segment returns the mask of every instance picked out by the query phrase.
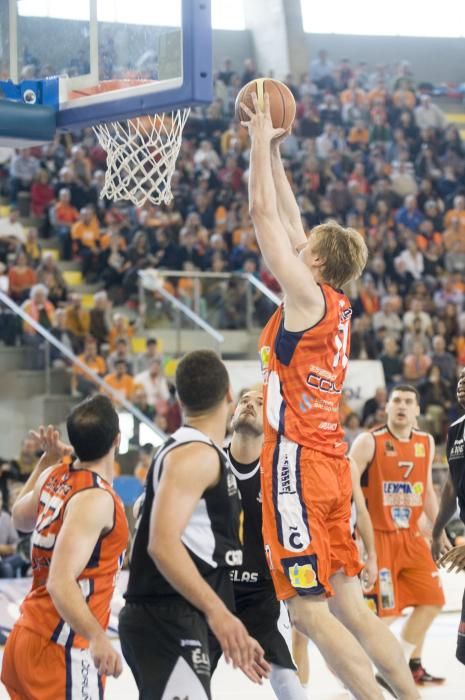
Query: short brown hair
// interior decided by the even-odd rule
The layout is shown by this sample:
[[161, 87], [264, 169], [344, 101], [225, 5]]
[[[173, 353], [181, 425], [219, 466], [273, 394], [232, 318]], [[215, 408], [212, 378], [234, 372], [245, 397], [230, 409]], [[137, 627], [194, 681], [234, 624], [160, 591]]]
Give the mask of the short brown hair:
[[321, 270], [321, 274], [324, 280], [334, 288], [339, 289], [349, 282], [360, 277], [367, 262], [368, 250], [364, 240], [360, 233], [352, 228], [344, 228], [332, 219], [313, 228], [311, 234], [314, 240], [312, 248], [312, 252], [322, 258], [325, 262]]
[[216, 353], [210, 350], [196, 350], [185, 355], [180, 361], [176, 369], [175, 384], [179, 399], [188, 415], [195, 415], [210, 411], [220, 404], [227, 394], [229, 387], [229, 377], [225, 366]]
[[398, 391], [403, 392], [413, 393], [415, 395], [417, 403], [420, 404], [420, 394], [416, 387], [410, 384], [399, 384], [394, 386], [393, 386], [389, 394], [389, 400], [391, 399], [393, 394]]

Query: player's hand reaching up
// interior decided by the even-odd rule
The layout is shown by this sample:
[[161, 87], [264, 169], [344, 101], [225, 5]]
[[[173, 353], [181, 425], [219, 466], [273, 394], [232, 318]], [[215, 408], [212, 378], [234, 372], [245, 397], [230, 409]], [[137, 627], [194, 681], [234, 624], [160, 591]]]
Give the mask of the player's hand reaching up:
[[107, 636], [102, 632], [90, 640], [89, 649], [94, 664], [100, 675], [112, 676], [117, 677], [122, 673], [122, 662], [120, 654], [114, 648]]
[[227, 663], [232, 663], [234, 668], [241, 668], [246, 675], [254, 682], [261, 683], [262, 678], [267, 676], [269, 672], [267, 664], [264, 660], [264, 653], [258, 642], [250, 637], [245, 627], [239, 619], [231, 613], [225, 606], [220, 605], [206, 617], [208, 624], [220, 645]]
[[48, 425], [47, 428], [41, 425], [37, 431], [30, 431], [29, 437], [35, 444], [37, 450], [41, 450], [43, 453], [41, 460], [41, 465], [44, 469], [48, 467], [56, 464], [61, 461], [64, 457], [72, 454], [72, 450], [71, 446], [61, 441], [59, 431], [52, 425]]
[[274, 128], [271, 119], [269, 97], [265, 91], [264, 98], [264, 111], [261, 110], [258, 101], [257, 94], [251, 93], [254, 109], [253, 111], [243, 103], [241, 103], [241, 108], [245, 114], [249, 117], [249, 120], [241, 122], [241, 125], [247, 128], [252, 139], [261, 139], [270, 142], [274, 139], [282, 137], [287, 131], [281, 128]]

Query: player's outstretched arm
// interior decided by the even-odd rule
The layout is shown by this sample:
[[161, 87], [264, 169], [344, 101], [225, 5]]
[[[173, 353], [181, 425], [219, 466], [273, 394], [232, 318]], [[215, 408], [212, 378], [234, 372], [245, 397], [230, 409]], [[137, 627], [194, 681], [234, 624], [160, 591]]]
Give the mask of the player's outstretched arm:
[[352, 468], [355, 468], [360, 478], [374, 457], [375, 451], [375, 441], [373, 435], [368, 432], [361, 432], [355, 439], [349, 451], [349, 459], [354, 463]]
[[262, 666], [263, 674], [255, 667], [256, 659], [263, 660], [263, 651], [256, 641], [251, 638], [238, 618], [231, 614], [219, 597], [204, 580], [182, 541], [182, 536], [198, 502], [205, 490], [215, 485], [220, 477], [220, 466], [218, 454], [212, 447], [201, 443], [178, 447], [166, 457], [152, 508], [148, 552], [167, 581], [189, 602], [204, 613], [212, 631], [219, 641], [227, 662], [232, 662], [235, 667], [239, 667], [254, 681], [260, 683], [267, 670], [265, 661]]
[[287, 132], [284, 136], [278, 137], [271, 141], [271, 158], [272, 174], [276, 192], [278, 213], [282, 224], [289, 238], [293, 250], [297, 249], [307, 241], [307, 237], [303, 225], [299, 207], [286, 174], [282, 160], [280, 150], [280, 142], [287, 136]]
[[357, 466], [353, 460], [349, 458], [352, 480], [353, 499], [355, 504], [357, 517], [356, 525], [363, 543], [366, 554], [366, 558], [364, 570], [364, 574], [362, 575], [363, 587], [366, 592], [372, 589], [377, 580], [378, 574], [377, 555], [376, 551], [374, 530], [361, 487], [360, 482], [360, 474]]
[[77, 580], [89, 561], [100, 536], [111, 530], [114, 522], [114, 502], [112, 496], [102, 489], [93, 488], [78, 493], [68, 502], [63, 519], [63, 523], [55, 543], [47, 584], [47, 589], [56, 609], [65, 622], [78, 634], [90, 642], [89, 649], [95, 665], [101, 675], [119, 676], [122, 671], [121, 657], [113, 647], [104, 630], [87, 605]]
[[252, 143], [250, 157], [249, 188], [249, 209], [262, 255], [267, 265], [280, 284], [291, 301], [307, 306], [313, 303], [324, 305], [321, 292], [313, 277], [309, 268], [297, 257], [279, 216], [276, 191], [272, 173], [271, 156], [271, 141], [282, 134], [282, 130], [273, 128], [269, 110], [269, 97], [265, 94], [265, 112], [261, 111], [255, 95], [252, 95], [255, 112], [251, 111], [246, 105], [242, 104], [242, 108], [249, 117], [249, 121], [242, 123], [248, 128]]

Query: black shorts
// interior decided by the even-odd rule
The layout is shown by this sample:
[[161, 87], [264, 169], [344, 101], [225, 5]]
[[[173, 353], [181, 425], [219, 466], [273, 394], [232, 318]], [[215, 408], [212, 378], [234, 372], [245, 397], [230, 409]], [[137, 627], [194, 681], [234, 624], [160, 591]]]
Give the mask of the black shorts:
[[456, 658], [463, 664], [465, 665], [465, 590], [464, 592], [462, 603], [462, 607], [461, 620], [459, 626], [457, 640]]
[[[281, 604], [276, 598], [272, 580], [259, 586], [235, 587], [235, 601], [236, 615], [242, 622], [250, 635], [257, 640], [265, 651], [265, 657], [268, 662], [286, 668], [296, 670], [289, 647], [283, 634], [280, 630], [278, 624], [281, 612]], [[222, 653], [217, 640], [210, 633], [210, 653], [212, 672], [215, 670]], [[289, 620], [285, 623], [290, 626]]]
[[123, 655], [131, 669], [138, 687], [140, 700], [160, 700], [165, 697], [174, 700], [211, 700], [210, 681], [211, 674], [208, 639], [208, 629], [204, 616], [184, 600], [177, 599], [154, 604], [139, 604], [127, 603], [121, 611], [119, 619], [119, 634]]

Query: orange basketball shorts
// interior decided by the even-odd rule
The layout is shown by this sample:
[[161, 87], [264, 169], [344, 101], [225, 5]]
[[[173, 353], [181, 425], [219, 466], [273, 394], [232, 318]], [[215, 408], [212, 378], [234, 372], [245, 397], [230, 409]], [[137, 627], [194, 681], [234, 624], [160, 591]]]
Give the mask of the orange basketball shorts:
[[49, 640], [22, 626], [15, 625], [8, 638], [4, 651], [1, 678], [12, 700], [84, 700], [98, 700], [103, 697], [105, 679], [99, 676], [90, 656], [89, 650], [71, 647], [67, 648]]
[[265, 442], [261, 456], [261, 477], [264, 545], [268, 563], [278, 599], [284, 600], [297, 595], [333, 595], [330, 577], [341, 569], [348, 576], [356, 576], [362, 568], [357, 548], [352, 536], [350, 523], [352, 486], [349, 464], [346, 458], [333, 457], [299, 445], [281, 436], [278, 441]]
[[439, 571], [434, 562], [429, 548], [424, 538], [420, 533], [406, 529], [392, 532], [375, 531], [375, 541], [377, 554], [379, 575], [377, 583], [373, 591], [365, 596], [371, 607], [382, 617], [399, 616], [406, 607], [422, 605], [434, 605], [442, 607], [445, 602]]

